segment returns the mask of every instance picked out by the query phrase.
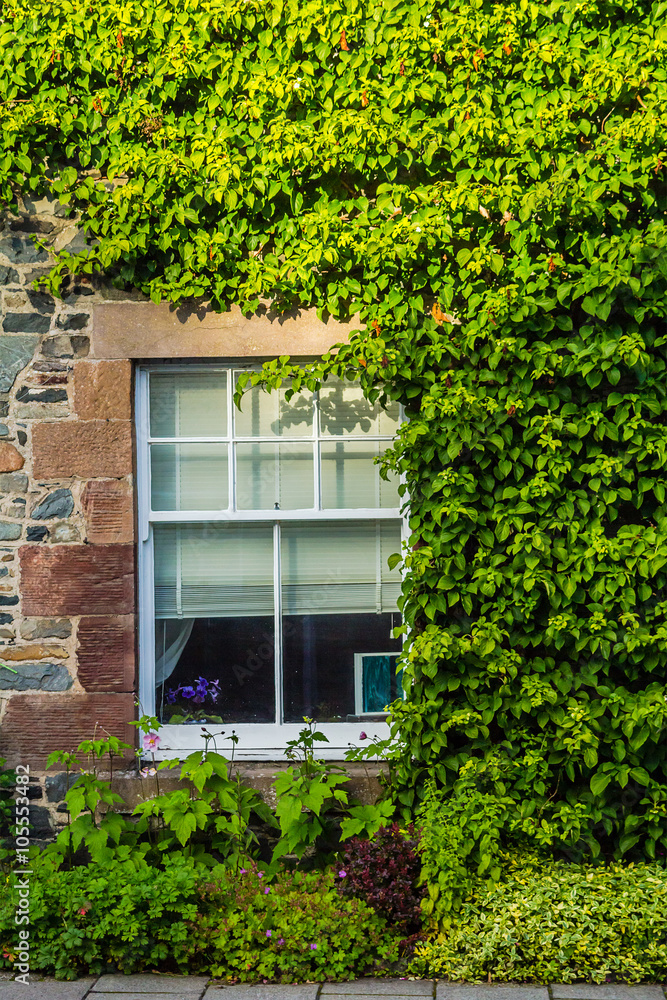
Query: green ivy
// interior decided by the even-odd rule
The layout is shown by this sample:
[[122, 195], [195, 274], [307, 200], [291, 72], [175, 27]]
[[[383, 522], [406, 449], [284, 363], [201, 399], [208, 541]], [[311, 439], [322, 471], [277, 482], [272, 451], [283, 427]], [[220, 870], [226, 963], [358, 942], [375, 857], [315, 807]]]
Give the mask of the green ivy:
[[[203, 295], [217, 308], [310, 307], [335, 318], [359, 317], [359, 333], [335, 353], [301, 371], [283, 356], [261, 376], [268, 387], [291, 375], [313, 387], [330, 373], [360, 379], [370, 397], [399, 399], [410, 417], [387, 461], [403, 473], [410, 501], [411, 549], [407, 552], [404, 615], [410, 638], [405, 666], [411, 696], [393, 714], [408, 749], [396, 770], [398, 801], [410, 810], [428, 775], [450, 790], [471, 758], [480, 762], [479, 781], [517, 802], [524, 837], [592, 853], [656, 852], [667, 847], [667, 627], [666, 447], [667, 165], [667, 3], [642, 0], [403, 0], [308, 2], [293, 0], [6, 0], [0, 29], [0, 189], [6, 202], [48, 193], [78, 213], [91, 243], [87, 254], [61, 254], [50, 281], [56, 290], [72, 271], [100, 272], [172, 303]], [[538, 756], [525, 773], [516, 765], [528, 752]]]

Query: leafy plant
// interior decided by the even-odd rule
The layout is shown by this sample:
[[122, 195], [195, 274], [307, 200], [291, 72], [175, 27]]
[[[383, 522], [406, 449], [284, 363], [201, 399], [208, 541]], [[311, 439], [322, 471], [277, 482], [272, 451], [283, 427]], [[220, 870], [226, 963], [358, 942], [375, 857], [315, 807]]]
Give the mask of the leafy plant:
[[656, 864], [577, 865], [565, 862], [547, 862], [517, 854], [503, 857], [503, 875], [497, 883], [478, 879], [471, 897], [465, 901], [453, 924], [429, 942], [418, 945], [410, 969], [413, 974], [440, 977], [455, 981], [544, 982], [604, 981], [612, 980], [633, 983], [645, 981], [663, 982], [667, 973], [667, 870]]
[[282, 875], [267, 885], [260, 871], [247, 871], [237, 881], [224, 871], [218, 882], [211, 885], [205, 898], [213, 907], [211, 915], [202, 925], [201, 933], [213, 948], [211, 971], [213, 975], [246, 981], [277, 980], [283, 982], [349, 979], [396, 960], [397, 940], [381, 918], [366, 904], [356, 899], [342, 899], [335, 890], [332, 875], [298, 872]]
[[421, 901], [425, 891], [419, 884], [421, 869], [417, 838], [412, 827], [403, 832], [397, 822], [378, 830], [371, 839], [354, 838], [346, 845], [340, 864], [338, 891], [345, 897], [360, 898], [386, 919], [389, 925], [405, 936], [417, 934], [422, 924]]

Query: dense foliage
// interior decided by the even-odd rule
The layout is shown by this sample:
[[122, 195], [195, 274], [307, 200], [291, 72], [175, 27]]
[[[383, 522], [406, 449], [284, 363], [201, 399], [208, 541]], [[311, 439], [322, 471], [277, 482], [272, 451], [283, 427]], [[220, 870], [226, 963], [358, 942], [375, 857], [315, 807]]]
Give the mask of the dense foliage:
[[471, 898], [467, 900], [452, 926], [433, 940], [419, 946], [410, 970], [419, 975], [436, 976], [451, 980], [561, 982], [588, 981], [663, 982], [667, 973], [667, 875], [663, 867], [651, 864], [596, 866], [551, 862], [547, 865], [528, 859], [515, 858], [507, 865], [500, 882], [478, 881]]
[[[165, 857], [163, 866], [136, 868], [127, 861], [108, 865], [91, 864], [68, 871], [55, 869], [46, 858], [35, 864], [31, 885], [31, 970], [68, 978], [117, 970], [126, 973], [157, 969], [167, 972], [204, 973], [242, 981], [260, 981], [267, 978], [283, 981], [351, 978], [392, 957], [397, 944], [381, 918], [359, 900], [342, 900], [332, 887], [332, 877], [314, 874], [281, 875], [271, 882], [255, 870], [235, 870], [221, 867], [208, 872], [193, 859], [176, 852]], [[11, 891], [0, 894], [0, 967], [11, 968], [14, 960], [16, 899]]]
[[422, 920], [421, 903], [425, 890], [420, 884], [421, 867], [417, 846], [417, 839], [412, 828], [403, 832], [396, 822], [388, 826], [381, 827], [371, 839], [354, 838], [346, 845], [342, 855], [339, 889], [340, 895], [362, 899], [386, 919], [389, 925], [405, 936], [413, 935], [419, 931]]
[[[75, 260], [64, 254], [52, 280], [56, 286], [68, 268], [108, 273], [159, 298], [208, 297], [217, 309], [237, 301], [250, 311], [267, 299], [275, 310], [311, 305], [337, 318], [359, 313], [360, 334], [305, 375], [311, 386], [329, 372], [360, 378], [369, 393], [401, 399], [410, 418], [389, 460], [406, 475], [412, 532], [404, 610], [411, 638], [405, 668], [411, 698], [394, 713], [408, 750], [397, 772], [399, 800], [409, 810], [429, 773], [445, 789], [511, 801], [516, 814], [511, 836], [595, 853], [655, 852], [667, 846], [666, 633], [667, 557], [665, 486], [667, 251], [665, 167], [667, 4], [661, 0], [404, 0], [308, 2], [293, 0], [5, 0], [0, 28], [0, 192], [49, 193], [78, 211], [95, 246]], [[274, 384], [293, 369], [281, 358], [265, 377]]]

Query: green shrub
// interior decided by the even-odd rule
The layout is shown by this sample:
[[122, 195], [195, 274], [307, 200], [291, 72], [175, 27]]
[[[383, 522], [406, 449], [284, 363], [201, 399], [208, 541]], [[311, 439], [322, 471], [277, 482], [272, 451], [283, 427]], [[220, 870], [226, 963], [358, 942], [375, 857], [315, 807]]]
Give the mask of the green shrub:
[[[359, 900], [342, 900], [333, 887], [333, 876], [299, 873], [281, 876], [271, 882], [256, 870], [235, 872], [221, 866], [212, 870], [179, 852], [166, 856], [163, 869], [146, 866], [137, 869], [130, 862], [56, 870], [52, 861], [36, 861], [31, 882], [31, 968], [64, 979], [112, 970], [131, 973], [158, 967], [164, 971], [206, 973], [246, 981], [277, 979], [288, 982], [318, 978], [349, 979], [368, 970], [380, 957], [391, 958], [396, 944], [383, 920]], [[8, 885], [0, 898], [0, 967], [11, 968], [16, 947], [15, 894]]]
[[545, 863], [534, 860], [510, 864], [498, 883], [480, 881], [457, 915], [455, 924], [433, 940], [419, 946], [409, 971], [418, 974], [457, 980], [540, 981], [572, 982], [576, 980], [603, 982], [608, 977], [629, 982], [646, 980], [663, 981], [667, 975], [667, 870], [655, 864], [614, 864], [607, 867], [553, 862]]
[[359, 899], [342, 899], [334, 887], [335, 876], [300, 872], [283, 875], [267, 886], [258, 872], [246, 872], [240, 881], [225, 873], [219, 883], [210, 887], [210, 900], [220, 912], [213, 914], [198, 933], [208, 939], [213, 950], [212, 975], [247, 981], [273, 979], [288, 982], [322, 979], [350, 979], [367, 971], [378, 962], [394, 959], [397, 940], [391, 936], [384, 920]]

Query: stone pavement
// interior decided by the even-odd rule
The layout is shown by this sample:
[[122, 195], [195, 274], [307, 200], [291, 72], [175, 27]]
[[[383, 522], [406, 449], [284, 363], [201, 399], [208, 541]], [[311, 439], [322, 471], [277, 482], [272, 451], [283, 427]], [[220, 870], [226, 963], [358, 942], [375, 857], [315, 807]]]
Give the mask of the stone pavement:
[[428, 997], [434, 1000], [667, 1000], [666, 986], [652, 985], [629, 986], [612, 984], [593, 985], [587, 984], [538, 986], [454, 984], [427, 980], [387, 979], [364, 979], [351, 982], [284, 986], [274, 985], [208, 985], [207, 977], [182, 977], [150, 974], [142, 975], [110, 975], [81, 979], [74, 982], [59, 982], [33, 976], [30, 986], [8, 979], [5, 974], [0, 980], [0, 1000], [330, 1000], [367, 1000], [387, 998], [402, 1000], [418, 997]]

